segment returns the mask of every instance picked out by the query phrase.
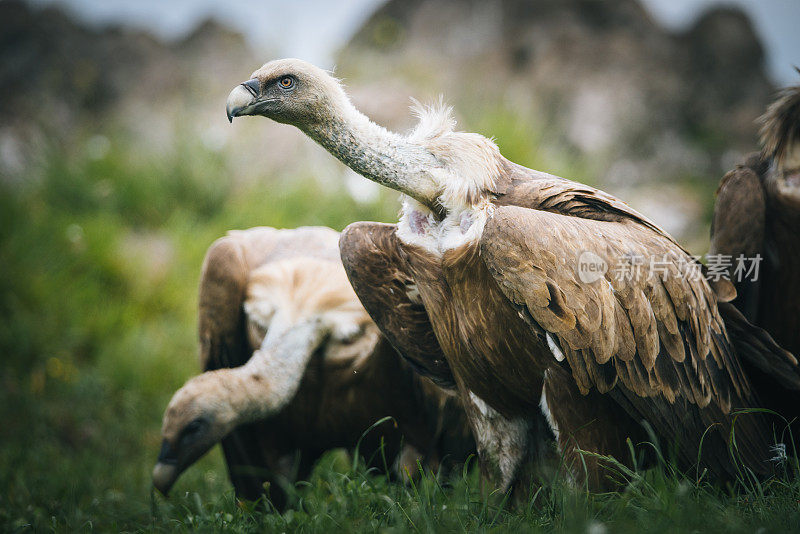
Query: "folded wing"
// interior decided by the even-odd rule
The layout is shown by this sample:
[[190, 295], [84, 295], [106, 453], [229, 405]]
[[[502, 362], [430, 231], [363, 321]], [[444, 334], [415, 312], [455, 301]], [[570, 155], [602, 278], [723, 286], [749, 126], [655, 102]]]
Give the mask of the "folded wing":
[[453, 387], [454, 383], [452, 373], [434, 333], [426, 310], [419, 296], [415, 282], [402, 253], [396, 234], [396, 225], [378, 223], [360, 222], [349, 225], [342, 233], [340, 240], [341, 258], [350, 281], [358, 297], [370, 316], [393, 346], [414, 369], [443, 387]]
[[[713, 291], [699, 273], [699, 266], [669, 239], [634, 221], [614, 222], [581, 218], [518, 207], [500, 207], [488, 222], [481, 241], [481, 255], [505, 296], [527, 316], [534, 332], [548, 336], [556, 359], [563, 354], [578, 387], [584, 394], [593, 389], [610, 395], [637, 420], [645, 419], [671, 439], [688, 438], [696, 443], [708, 426], [721, 424], [721, 439], [730, 429], [730, 410], [754, 405], [750, 386], [726, 332]], [[759, 465], [767, 448], [761, 425], [755, 422], [737, 427], [738, 446], [750, 465]]]

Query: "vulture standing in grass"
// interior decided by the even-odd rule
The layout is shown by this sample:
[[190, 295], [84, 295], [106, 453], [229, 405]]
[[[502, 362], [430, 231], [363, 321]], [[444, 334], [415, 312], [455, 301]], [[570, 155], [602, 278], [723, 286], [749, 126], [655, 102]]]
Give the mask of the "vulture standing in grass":
[[364, 432], [383, 417], [392, 416], [398, 424], [387, 422], [365, 435], [359, 451], [379, 469], [392, 462], [401, 473], [416, 473], [417, 457], [434, 470], [441, 461], [462, 461], [475, 448], [459, 401], [411, 370], [390, 346], [362, 307], [348, 282], [338, 254], [338, 233], [325, 227], [278, 230], [264, 227], [234, 232], [214, 243], [206, 255], [200, 284], [199, 321], [201, 363], [206, 372], [188, 381], [173, 397], [163, 417], [163, 447], [153, 473], [154, 486], [166, 495], [180, 474], [221, 440], [230, 476], [238, 496], [252, 500], [262, 494], [265, 482], [270, 482], [272, 503], [282, 507], [286, 496], [282, 489], [293, 469], [304, 479], [323, 451], [338, 447], [355, 447]]
[[[737, 287], [737, 298], [732, 302], [750, 321], [768, 331], [780, 345], [795, 354], [800, 353], [800, 86], [785, 88], [761, 118], [761, 152], [749, 155], [745, 161], [723, 177], [719, 186], [712, 223], [710, 255], [722, 266], [727, 268], [727, 274]], [[796, 393], [782, 388], [773, 388], [765, 393], [769, 406], [789, 419], [800, 417], [800, 400]], [[753, 382], [768, 381], [768, 377], [754, 375]], [[800, 430], [795, 422], [795, 433]]]
[[[695, 464], [702, 439], [701, 466], [723, 479], [733, 479], [742, 465], [761, 475], [770, 471], [771, 427], [755, 414], [736, 419], [734, 460], [728, 450], [735, 409], [759, 406], [744, 367], [744, 358], [772, 373], [774, 366], [796, 367], [794, 358], [738, 319], [726, 330], [726, 315], [738, 313], [717, 295], [732, 296], [730, 285], [711, 287], [703, 277], [693, 275], [700, 266], [663, 230], [619, 200], [599, 190], [512, 163], [501, 156], [494, 142], [478, 134], [456, 132], [448, 107], [417, 108], [420, 122], [409, 135], [399, 135], [376, 125], [353, 106], [339, 82], [323, 70], [297, 59], [270, 61], [230, 93], [227, 103], [227, 116], [260, 115], [296, 126], [359, 174], [405, 194], [399, 224], [354, 223], [343, 232], [339, 245], [347, 274], [362, 303], [392, 344], [421, 372], [443, 386], [456, 388], [466, 408], [486, 479], [500, 489], [528, 487], [533, 468], [547, 452], [549, 436], [554, 436], [575, 480], [598, 488], [606, 481], [599, 461], [581, 450], [630, 460], [626, 437], [635, 443], [648, 439], [641, 422], [646, 420], [665, 450], [676, 443], [680, 465]], [[796, 373], [781, 377], [796, 387], [800, 381]], [[646, 269], [653, 260], [658, 269]]]

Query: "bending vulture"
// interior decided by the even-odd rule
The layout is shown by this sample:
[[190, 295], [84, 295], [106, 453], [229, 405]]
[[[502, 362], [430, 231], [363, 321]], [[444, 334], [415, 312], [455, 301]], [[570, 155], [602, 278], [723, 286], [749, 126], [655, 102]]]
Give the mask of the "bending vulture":
[[628, 436], [635, 442], [649, 440], [641, 422], [646, 421], [664, 447], [677, 443], [678, 459], [683, 467], [696, 463], [702, 440], [701, 465], [722, 479], [732, 479], [742, 465], [760, 475], [768, 472], [772, 431], [764, 417], [752, 415], [737, 418], [733, 459], [728, 448], [736, 408], [759, 407], [758, 392], [752, 389], [741, 357], [773, 374], [775, 365], [789, 367], [795, 373], [781, 378], [796, 387], [800, 384], [795, 359], [741, 319], [726, 329], [726, 317], [737, 312], [717, 294], [730, 298], [734, 290], [720, 282], [713, 287], [697, 272], [700, 268], [686, 251], [658, 226], [617, 199], [594, 188], [519, 166], [503, 158], [494, 142], [478, 134], [455, 131], [449, 108], [415, 106], [420, 122], [408, 136], [392, 133], [372, 122], [352, 105], [339, 82], [326, 72], [300, 60], [270, 61], [228, 95], [227, 116], [258, 115], [295, 125], [356, 172], [405, 194], [399, 224], [354, 223], [343, 232], [339, 245], [349, 279], [368, 312], [394, 346], [418, 370], [444, 387], [456, 388], [466, 408], [486, 479], [500, 489], [526, 485], [534, 467], [546, 453], [549, 436], [554, 435], [574, 478], [596, 487], [605, 482], [597, 456], [582, 457], [582, 450], [629, 460]]
[[396, 457], [400, 474], [416, 473], [418, 457], [434, 470], [441, 461], [464, 461], [474, 446], [459, 402], [411, 370], [387, 343], [361, 305], [348, 282], [337, 251], [338, 233], [323, 227], [280, 230], [264, 227], [234, 232], [214, 243], [207, 253], [202, 272], [199, 300], [200, 357], [206, 372], [188, 381], [172, 398], [163, 417], [163, 447], [153, 473], [153, 483], [165, 496], [181, 473], [221, 440], [231, 480], [238, 496], [254, 500], [264, 491], [264, 482], [270, 482], [272, 503], [280, 507], [287, 497], [282, 490], [294, 467], [303, 479], [323, 451], [338, 447], [355, 447], [367, 429], [385, 416], [392, 416], [398, 424], [383, 424], [365, 435], [359, 451], [379, 469]]

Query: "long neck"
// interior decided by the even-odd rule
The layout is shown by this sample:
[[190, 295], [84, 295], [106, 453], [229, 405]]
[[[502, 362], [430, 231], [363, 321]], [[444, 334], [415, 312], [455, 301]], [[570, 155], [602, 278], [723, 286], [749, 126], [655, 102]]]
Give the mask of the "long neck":
[[236, 418], [235, 424], [253, 422], [268, 417], [280, 411], [292, 400], [300, 385], [310, 358], [323, 340], [325, 333], [318, 320], [311, 320], [299, 323], [282, 323], [276, 315], [261, 346], [252, 356], [244, 366], [230, 370], [226, 384], [230, 391], [231, 408]]
[[432, 206], [438, 195], [438, 187], [430, 171], [440, 165], [432, 154], [420, 145], [408, 141], [405, 137], [389, 131], [373, 122], [353, 106], [347, 99], [333, 108], [339, 110], [327, 119], [303, 128], [304, 132], [321, 145], [334, 156], [356, 172], [371, 180], [406, 194], [424, 204]]

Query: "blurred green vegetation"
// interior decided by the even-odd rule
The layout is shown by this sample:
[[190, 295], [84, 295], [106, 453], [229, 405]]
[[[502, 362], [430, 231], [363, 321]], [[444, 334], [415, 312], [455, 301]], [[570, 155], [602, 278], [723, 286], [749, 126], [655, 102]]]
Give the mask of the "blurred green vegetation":
[[[341, 453], [327, 455], [308, 482], [298, 484], [297, 505], [280, 515], [236, 503], [217, 449], [182, 475], [169, 501], [151, 493], [150, 474], [159, 447], [161, 414], [170, 396], [189, 376], [197, 373], [195, 330], [196, 289], [202, 257], [212, 241], [231, 229], [263, 225], [282, 227], [323, 224], [338, 229], [356, 220], [396, 220], [396, 195], [383, 190], [375, 201], [365, 204], [353, 201], [340, 184], [320, 181], [315, 176], [260, 176], [248, 183], [232, 180], [224, 155], [196, 144], [187, 136], [167, 158], [148, 159], [119, 146], [98, 157], [72, 147], [54, 148], [18, 183], [0, 179], [0, 430], [0, 531], [217, 531], [224, 528], [242, 531], [559, 531], [602, 533], [608, 531], [754, 531], [761, 527], [781, 532], [800, 528], [800, 485], [780, 479], [734, 496], [660, 471], [630, 477], [632, 482], [617, 494], [589, 495], [554, 482], [527, 503], [503, 510], [501, 496], [482, 499], [475, 469], [466, 469], [445, 484], [427, 473], [417, 485], [405, 486], [342, 460]], [[474, 125], [481, 131], [495, 132], [506, 155], [518, 162], [582, 179], [588, 169], [566, 158], [563, 165], [544, 160], [524, 139], [535, 139], [509, 116], [498, 113]]]
[[[358, 204], [336, 185], [321, 189], [313, 177], [301, 177], [290, 184], [268, 175], [248, 185], [233, 186], [222, 155], [187, 142], [169, 158], [150, 161], [118, 148], [95, 160], [76, 148], [51, 150], [40, 167], [31, 170], [23, 184], [0, 180], [0, 352], [0, 421], [0, 525], [72, 528], [90, 525], [113, 531], [131, 522], [146, 527], [149, 516], [149, 476], [159, 446], [161, 413], [173, 391], [198, 370], [195, 336], [197, 286], [203, 254], [212, 241], [231, 229], [263, 225], [283, 227], [318, 224], [339, 228], [360, 219], [390, 220], [397, 208], [392, 194], [384, 193], [373, 205]], [[183, 479], [181, 487], [199, 490], [208, 498], [228, 492], [228, 483], [217, 451]]]

